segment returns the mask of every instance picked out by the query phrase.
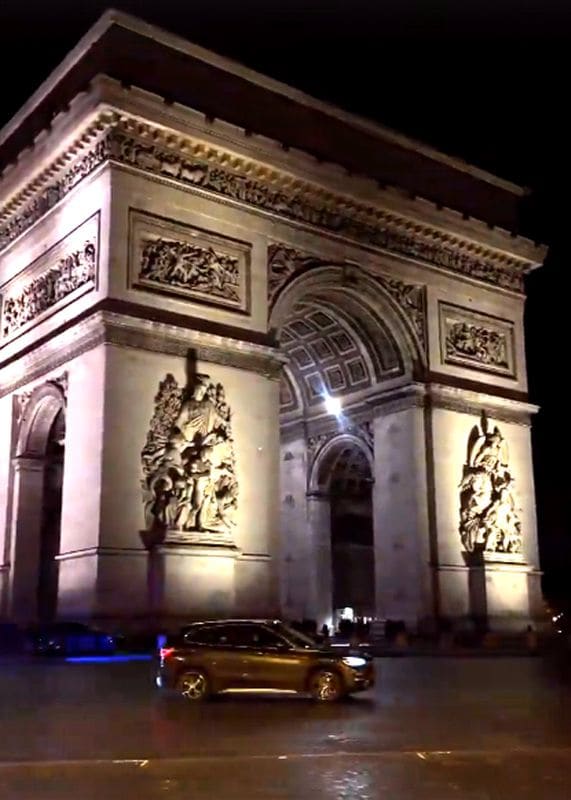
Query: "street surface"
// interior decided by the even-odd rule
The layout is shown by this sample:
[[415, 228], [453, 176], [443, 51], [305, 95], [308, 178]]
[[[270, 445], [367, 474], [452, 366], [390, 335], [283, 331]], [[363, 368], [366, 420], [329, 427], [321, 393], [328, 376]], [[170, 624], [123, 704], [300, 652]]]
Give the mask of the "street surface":
[[226, 696], [195, 707], [157, 692], [153, 686], [153, 668], [150, 662], [81, 664], [52, 661], [0, 661], [0, 799], [5, 800], [146, 800], [153, 797], [168, 800], [377, 800], [501, 800], [509, 797], [527, 800], [569, 800], [571, 796], [571, 665], [534, 658], [498, 658], [387, 658], [377, 661], [379, 676], [376, 690], [339, 705], [321, 706], [299, 698]]

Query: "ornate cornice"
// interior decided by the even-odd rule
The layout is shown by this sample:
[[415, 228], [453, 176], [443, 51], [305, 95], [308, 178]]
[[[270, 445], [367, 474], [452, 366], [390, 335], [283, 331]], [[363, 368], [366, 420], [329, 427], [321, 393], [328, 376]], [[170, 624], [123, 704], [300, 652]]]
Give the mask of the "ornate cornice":
[[60, 156], [22, 191], [9, 201], [0, 212], [0, 250], [6, 247], [40, 218], [98, 166], [108, 161], [143, 170], [149, 174], [175, 180], [191, 188], [208, 192], [290, 220], [312, 226], [355, 241], [427, 263], [496, 286], [518, 292], [523, 291], [523, 275], [534, 264], [528, 260], [462, 238], [437, 227], [404, 217], [370, 204], [361, 203], [349, 196], [333, 192], [317, 184], [165, 129], [156, 127], [110, 110], [100, 115], [69, 150]]

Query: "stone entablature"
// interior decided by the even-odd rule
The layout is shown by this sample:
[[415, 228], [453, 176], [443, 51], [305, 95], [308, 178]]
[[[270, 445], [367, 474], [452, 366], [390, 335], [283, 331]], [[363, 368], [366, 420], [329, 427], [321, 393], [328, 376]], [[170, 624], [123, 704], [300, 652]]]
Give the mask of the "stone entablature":
[[17, 390], [47, 373], [58, 369], [80, 355], [103, 344], [171, 355], [186, 358], [190, 349], [198, 360], [248, 371], [278, 382], [281, 374], [284, 358], [275, 348], [191, 330], [184, 330], [177, 326], [137, 318], [110, 311], [96, 310], [86, 319], [78, 322], [72, 327], [57, 334], [48, 341], [36, 346], [33, 351], [16, 357], [1, 365], [0, 398]]
[[524, 241], [524, 251], [537, 253], [537, 259], [515, 255], [513, 250], [501, 250], [449, 232], [443, 220], [443, 227], [397, 214], [368, 199], [364, 202], [293, 174], [227, 151], [219, 147], [162, 127], [152, 125], [108, 107], [99, 113], [69, 149], [7, 201], [0, 210], [0, 250], [4, 249], [41, 218], [87, 176], [102, 164], [109, 162], [142, 170], [148, 174], [175, 181], [195, 191], [205, 192], [261, 211], [378, 249], [416, 260], [491, 285], [519, 293], [523, 292], [523, 275], [541, 261], [544, 252]]

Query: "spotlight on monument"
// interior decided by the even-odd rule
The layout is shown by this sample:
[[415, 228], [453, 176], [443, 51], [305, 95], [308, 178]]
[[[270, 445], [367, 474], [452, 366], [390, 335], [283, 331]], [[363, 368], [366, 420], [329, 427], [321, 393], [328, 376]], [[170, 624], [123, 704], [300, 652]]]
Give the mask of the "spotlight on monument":
[[329, 394], [325, 393], [324, 398], [325, 405], [327, 412], [331, 415], [338, 417], [340, 416], [342, 411], [341, 402], [338, 398], [331, 397]]

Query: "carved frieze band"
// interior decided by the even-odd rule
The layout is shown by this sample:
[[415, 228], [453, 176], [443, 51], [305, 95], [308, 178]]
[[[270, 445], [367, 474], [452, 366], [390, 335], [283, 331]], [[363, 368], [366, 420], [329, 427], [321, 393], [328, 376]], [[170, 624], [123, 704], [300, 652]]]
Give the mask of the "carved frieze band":
[[130, 213], [130, 261], [129, 268], [131, 284], [137, 288], [165, 293], [176, 297], [217, 306], [221, 306], [247, 314], [250, 306], [249, 288], [250, 284], [250, 245], [225, 237], [132, 209]]
[[34, 262], [0, 288], [2, 299], [1, 336], [5, 341], [40, 321], [53, 311], [95, 287], [96, 283], [99, 246], [99, 214], [97, 213], [52, 247]]
[[[279, 243], [274, 243], [268, 247], [268, 285], [270, 306], [274, 303], [280, 291], [290, 278], [314, 267], [332, 265], [331, 260], [326, 260], [288, 247]], [[408, 319], [423, 350], [426, 343], [426, 313], [425, 290], [423, 286], [415, 284], [408, 284], [400, 280], [373, 273], [367, 272], [367, 276], [373, 279], [384, 288], [397, 304]], [[352, 265], [354, 273], [359, 271], [356, 266]]]
[[[261, 164], [217, 150], [213, 147], [114, 113], [106, 112], [82, 137], [71, 153], [65, 154], [0, 212], [0, 249], [4, 248], [58, 202], [87, 175], [104, 162], [110, 160], [194, 187], [296, 221], [314, 226], [342, 236], [413, 258], [498, 286], [519, 292], [523, 291], [523, 275], [531, 265], [527, 260], [469, 242], [445, 231], [339, 195]], [[70, 155], [76, 157], [73, 166], [66, 168]]]
[[439, 309], [441, 358], [443, 363], [492, 373], [515, 379], [517, 375], [514, 342], [514, 326], [513, 322], [445, 303], [440, 302]]

